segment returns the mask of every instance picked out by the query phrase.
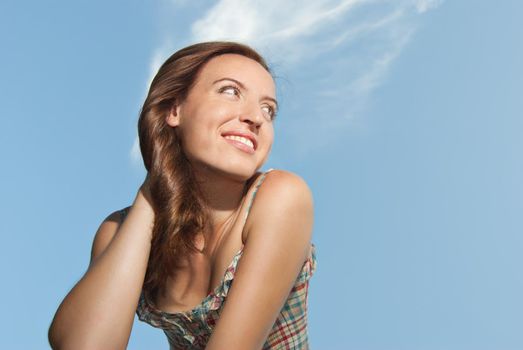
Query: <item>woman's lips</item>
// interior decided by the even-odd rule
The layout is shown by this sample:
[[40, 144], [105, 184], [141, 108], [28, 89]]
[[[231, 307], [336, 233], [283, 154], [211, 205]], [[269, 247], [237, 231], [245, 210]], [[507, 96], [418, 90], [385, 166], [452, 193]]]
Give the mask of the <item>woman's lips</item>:
[[[248, 144], [247, 145], [247, 146], [251, 146], [255, 151], [257, 148], [257, 139], [255, 135], [250, 132], [242, 130], [231, 130], [223, 133], [222, 136], [226, 138], [233, 139], [237, 137], [242, 138], [249, 140], [252, 145]], [[243, 140], [238, 140], [241, 141], [245, 141]]]
[[240, 150], [249, 154], [253, 154], [255, 153], [254, 149], [248, 146], [240, 141], [229, 139], [228, 139], [224, 137], [225, 141], [227, 141], [227, 142]]

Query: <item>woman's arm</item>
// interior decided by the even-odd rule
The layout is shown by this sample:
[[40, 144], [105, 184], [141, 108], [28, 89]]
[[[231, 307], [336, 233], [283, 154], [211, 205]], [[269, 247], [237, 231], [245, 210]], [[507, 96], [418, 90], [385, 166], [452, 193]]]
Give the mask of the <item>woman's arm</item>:
[[149, 255], [154, 212], [142, 185], [124, 223], [120, 225], [114, 221], [114, 214], [109, 216], [100, 226], [94, 239], [90, 266], [85, 274], [64, 299], [57, 311], [49, 330], [49, 340], [53, 349], [126, 349], [132, 327], [135, 312], [142, 287]]
[[242, 257], [238, 265], [234, 280], [217, 324], [206, 348], [207, 350], [234, 349], [248, 350], [261, 349], [269, 334], [293, 286], [308, 255], [313, 225], [313, 205], [311, 193], [306, 183], [299, 176], [283, 171], [272, 171], [267, 176], [257, 195], [248, 218], [245, 228], [247, 236]]

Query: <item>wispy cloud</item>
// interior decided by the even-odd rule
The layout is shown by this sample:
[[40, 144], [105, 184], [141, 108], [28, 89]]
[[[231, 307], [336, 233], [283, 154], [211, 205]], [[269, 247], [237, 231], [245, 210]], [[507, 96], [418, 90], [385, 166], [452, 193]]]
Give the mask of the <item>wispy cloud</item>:
[[[272, 65], [276, 76], [284, 76], [287, 80], [279, 82], [280, 96], [284, 101], [283, 115], [278, 125], [280, 134], [286, 141], [287, 148], [292, 155], [306, 154], [311, 150], [322, 146], [308, 141], [319, 132], [331, 135], [326, 142], [336, 142], [336, 134], [341, 134], [351, 118], [362, 115], [374, 90], [382, 84], [390, 68], [414, 34], [419, 17], [424, 13], [439, 6], [443, 0], [398, 0], [393, 2], [385, 0], [306, 0], [298, 2], [284, 2], [277, 0], [220, 0], [193, 20], [188, 41], [178, 43], [182, 46], [192, 42], [211, 40], [234, 40], [248, 43], [261, 51]], [[167, 58], [164, 49], [161, 55], [156, 52], [153, 62]]]
[[281, 44], [318, 31], [323, 24], [330, 22], [341, 16], [357, 4], [365, 2], [364, 0], [347, 0], [327, 3], [323, 1], [284, 2], [271, 0], [262, 2], [256, 1], [222, 0], [202, 18], [193, 24], [192, 28], [193, 36], [196, 41], [220, 39], [227, 39], [244, 40], [254, 44], [270, 41], [273, 44]]
[[[167, 42], [161, 46], [156, 49], [153, 53], [152, 57], [149, 64], [149, 72], [148, 81], [144, 90], [143, 96], [142, 100], [145, 100], [149, 88], [153, 78], [160, 67], [172, 50], [172, 46]], [[142, 158], [140, 149], [139, 144], [139, 139], [137, 135], [136, 135], [131, 148], [129, 155], [133, 164], [137, 166], [142, 166]]]
[[437, 7], [438, 6], [443, 3], [443, 0], [418, 0], [414, 2], [417, 9], [419, 13], [422, 13]]

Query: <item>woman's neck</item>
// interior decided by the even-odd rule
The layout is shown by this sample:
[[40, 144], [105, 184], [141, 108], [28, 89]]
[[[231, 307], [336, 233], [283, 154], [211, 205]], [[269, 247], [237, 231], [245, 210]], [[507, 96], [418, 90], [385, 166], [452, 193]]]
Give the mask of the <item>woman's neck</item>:
[[212, 227], [217, 230], [222, 226], [236, 213], [240, 206], [246, 190], [247, 181], [236, 180], [227, 174], [221, 174], [215, 171], [210, 170], [204, 171], [199, 170], [195, 175], [197, 179], [201, 193], [208, 208]]

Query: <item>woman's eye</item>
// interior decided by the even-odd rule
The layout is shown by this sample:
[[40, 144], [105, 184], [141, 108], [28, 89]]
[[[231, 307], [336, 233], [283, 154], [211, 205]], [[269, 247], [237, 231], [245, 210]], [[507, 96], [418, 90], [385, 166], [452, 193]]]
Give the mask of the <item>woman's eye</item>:
[[221, 88], [220, 88], [219, 92], [222, 93], [233, 96], [239, 96], [240, 94], [239, 89], [233, 86], [226, 86]]
[[271, 120], [274, 119], [275, 115], [275, 110], [272, 106], [266, 105], [265, 104], [262, 108], [263, 111], [269, 116]]

